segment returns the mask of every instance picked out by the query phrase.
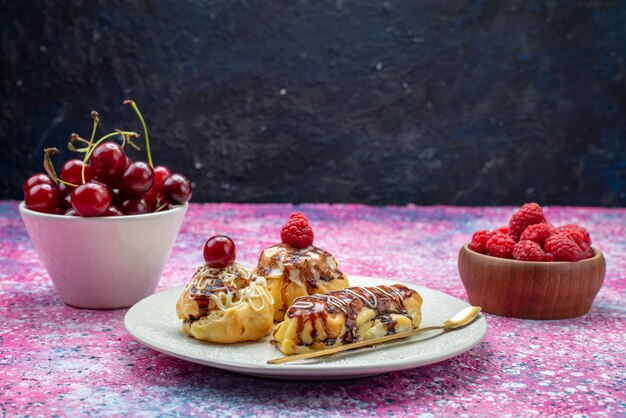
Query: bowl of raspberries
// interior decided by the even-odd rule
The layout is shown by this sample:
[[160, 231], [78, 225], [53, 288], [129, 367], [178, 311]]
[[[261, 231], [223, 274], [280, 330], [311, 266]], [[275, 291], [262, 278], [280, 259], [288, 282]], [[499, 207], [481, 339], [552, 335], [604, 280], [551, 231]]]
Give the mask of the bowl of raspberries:
[[549, 222], [538, 203], [527, 203], [512, 215], [508, 225], [491, 230], [482, 230], [474, 233], [470, 242], [465, 244], [459, 252], [458, 265], [459, 272], [471, 303], [482, 307], [484, 311], [503, 316], [531, 319], [560, 319], [577, 317], [587, 313], [604, 280], [606, 264], [603, 254], [592, 246], [591, 236], [585, 227], [576, 224], [554, 225]]

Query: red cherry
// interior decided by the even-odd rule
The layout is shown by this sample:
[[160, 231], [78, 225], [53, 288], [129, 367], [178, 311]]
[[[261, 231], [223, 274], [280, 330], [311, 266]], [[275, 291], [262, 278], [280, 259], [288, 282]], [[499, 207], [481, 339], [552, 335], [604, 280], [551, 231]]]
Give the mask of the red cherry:
[[158, 166], [154, 168], [155, 176], [155, 182], [156, 182], [161, 185], [163, 184], [164, 180], [172, 175], [172, 173], [167, 167], [163, 166]]
[[58, 191], [59, 193], [59, 197], [62, 198], [69, 194], [71, 194], [75, 188], [76, 187], [69, 186], [64, 183], [59, 182], [57, 186]]
[[23, 187], [23, 191], [25, 192], [32, 187], [36, 185], [42, 184], [46, 184], [53, 185], [53, 182], [49, 176], [45, 174], [41, 173], [38, 173], [31, 176], [24, 182]]
[[111, 203], [111, 195], [108, 189], [104, 184], [95, 182], [90, 182], [82, 185], [75, 189], [71, 196], [72, 207], [82, 216], [87, 217], [92, 217], [99, 216], [106, 212]]
[[153, 212], [160, 208], [161, 208], [160, 211], [170, 210], [170, 204], [166, 197], [162, 194], [159, 194], [152, 203], [151, 205], [151, 209]]
[[236, 248], [234, 242], [229, 237], [222, 235], [217, 235], [208, 239], [205, 244], [203, 250], [203, 255], [206, 263], [209, 267], [220, 268], [224, 268], [233, 263], [236, 258]]
[[124, 216], [124, 214], [121, 210], [114, 206], [110, 206], [108, 210], [105, 212], [103, 216], [108, 216], [106, 217], [115, 216]]
[[82, 171], [84, 165], [85, 167], [85, 183], [90, 181], [95, 177], [89, 165], [86, 165], [81, 161], [77, 159], [72, 159], [65, 162], [62, 167], [61, 172], [61, 179], [67, 182], [77, 185], [83, 184], [82, 175]]
[[[65, 213], [68, 210], [72, 208], [71, 199], [71, 194], [66, 195], [60, 199], [60, 202], [59, 207], [61, 211], [61, 213]], [[62, 184], [64, 183], [59, 183]]]
[[155, 179], [152, 186], [149, 190], [145, 192], [143, 196], [150, 205], [155, 209], [161, 205], [155, 207], [155, 202], [157, 198], [163, 191], [163, 183], [165, 179], [172, 175], [171, 171], [167, 167], [163, 166], [158, 166], [154, 168]]
[[80, 216], [76, 210], [72, 208], [68, 210], [63, 214], [66, 216]]
[[153, 206], [157, 198], [161, 192], [162, 186], [161, 186], [157, 183], [155, 178], [155, 180], [153, 184], [142, 196], [151, 207]]
[[56, 186], [48, 184], [38, 184], [31, 187], [25, 191], [25, 207], [34, 211], [46, 213], [56, 213], [59, 203], [58, 192]]
[[123, 212], [128, 215], [134, 215], [150, 213], [149, 206], [145, 200], [145, 199], [139, 197], [135, 198], [128, 199], [123, 202], [121, 206]]
[[121, 203], [124, 199], [124, 197], [120, 189], [118, 188], [113, 188], [109, 190], [112, 196], [112, 201], [117, 204], [117, 203]]
[[154, 170], [146, 163], [141, 161], [132, 163], [127, 167], [121, 178], [121, 189], [126, 195], [131, 196], [141, 195], [150, 189], [154, 182]]
[[164, 180], [163, 187], [164, 193], [170, 202], [176, 204], [184, 204], [191, 198], [192, 192], [192, 188], [191, 184], [187, 178], [180, 174], [173, 174]]
[[104, 142], [96, 147], [91, 155], [89, 162], [92, 170], [96, 178], [105, 183], [111, 185], [115, 185], [119, 182], [127, 167], [127, 158], [125, 153], [121, 146], [113, 142]]

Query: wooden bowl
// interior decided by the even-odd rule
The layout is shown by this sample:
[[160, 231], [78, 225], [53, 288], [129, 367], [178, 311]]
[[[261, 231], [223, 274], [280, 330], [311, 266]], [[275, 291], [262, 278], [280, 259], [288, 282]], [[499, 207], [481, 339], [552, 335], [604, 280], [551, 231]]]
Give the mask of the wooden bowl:
[[467, 292], [471, 304], [482, 307], [483, 311], [502, 316], [530, 319], [561, 319], [578, 317], [587, 313], [604, 280], [606, 268], [605, 258], [599, 250], [593, 247], [593, 258], [574, 262], [531, 262], [497, 258], [474, 252], [467, 243], [460, 250], [458, 260], [459, 273]]

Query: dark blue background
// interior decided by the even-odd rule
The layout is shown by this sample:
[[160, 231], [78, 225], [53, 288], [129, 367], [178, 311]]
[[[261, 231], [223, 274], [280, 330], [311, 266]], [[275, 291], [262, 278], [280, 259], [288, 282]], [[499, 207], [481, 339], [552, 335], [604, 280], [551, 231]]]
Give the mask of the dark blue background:
[[187, 1], [119, 2], [74, 0], [67, 2], [2, 1], [0, 62], [2, 107], [0, 134], [3, 155], [0, 170], [1, 198], [19, 198], [23, 178], [40, 167], [42, 147], [64, 147], [72, 131], [89, 136], [91, 109], [100, 111], [103, 133], [116, 127], [141, 130], [131, 111], [120, 104], [124, 98], [134, 97], [148, 118], [155, 160], [187, 175], [195, 184], [194, 201], [277, 202], [307, 201], [481, 205], [518, 204], [532, 200], [545, 204], [622, 205], [626, 204], [626, 68], [626, 2], [534, 1]]

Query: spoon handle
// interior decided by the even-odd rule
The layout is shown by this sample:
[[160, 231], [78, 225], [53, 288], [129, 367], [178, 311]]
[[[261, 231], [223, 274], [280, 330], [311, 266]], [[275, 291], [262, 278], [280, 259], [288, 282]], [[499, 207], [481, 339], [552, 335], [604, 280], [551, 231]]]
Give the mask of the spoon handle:
[[304, 359], [315, 358], [329, 355], [358, 348], [374, 345], [393, 340], [400, 339], [430, 331], [446, 328], [442, 325], [439, 325], [416, 329], [404, 332], [362, 341], [324, 350], [288, 356], [270, 360], [267, 361], [267, 364], [281, 364]]

